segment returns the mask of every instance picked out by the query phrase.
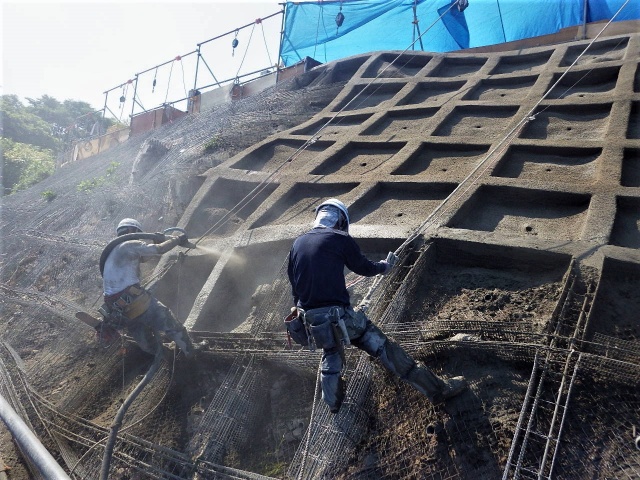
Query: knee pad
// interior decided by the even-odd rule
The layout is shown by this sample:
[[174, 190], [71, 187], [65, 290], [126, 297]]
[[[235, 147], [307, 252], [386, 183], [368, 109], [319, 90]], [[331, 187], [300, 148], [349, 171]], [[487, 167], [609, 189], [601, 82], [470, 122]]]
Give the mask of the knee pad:
[[405, 379], [409, 373], [413, 370], [416, 365], [415, 360], [404, 351], [404, 349], [394, 342], [387, 340], [380, 352], [379, 358], [385, 368], [402, 379]]
[[358, 338], [352, 340], [352, 344], [368, 353], [370, 355], [376, 358], [380, 356], [381, 351], [388, 339], [384, 333], [375, 325], [371, 322], [369, 320], [363, 334]]

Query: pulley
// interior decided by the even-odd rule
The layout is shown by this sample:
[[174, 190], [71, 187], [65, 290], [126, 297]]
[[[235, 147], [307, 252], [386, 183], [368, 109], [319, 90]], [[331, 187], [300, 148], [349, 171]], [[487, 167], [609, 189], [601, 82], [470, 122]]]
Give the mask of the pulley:
[[339, 29], [343, 24], [345, 17], [343, 13], [342, 12], [342, 3], [341, 1], [340, 6], [339, 13], [337, 14], [335, 18], [335, 22], [337, 26], [336, 31], [336, 35], [338, 35], [339, 31]]
[[232, 41], [232, 56], [234, 56], [235, 50], [235, 49], [239, 44], [239, 42], [237, 38], [239, 31], [240, 30], [236, 29], [234, 38]]
[[153, 94], [157, 83], [156, 77], [157, 78], [158, 67], [156, 67], [154, 75], [154, 78], [152, 84], [152, 92]]

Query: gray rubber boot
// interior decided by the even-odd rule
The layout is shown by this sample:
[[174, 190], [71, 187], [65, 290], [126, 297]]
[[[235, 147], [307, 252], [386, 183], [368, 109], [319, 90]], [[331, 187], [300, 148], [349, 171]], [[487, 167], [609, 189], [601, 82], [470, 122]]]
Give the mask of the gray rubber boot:
[[405, 380], [413, 386], [417, 390], [428, 398], [432, 403], [437, 404], [442, 402], [442, 393], [446, 390], [447, 386], [445, 382], [437, 376], [429, 369], [421, 363], [416, 363], [414, 367], [407, 375]]
[[463, 376], [458, 376], [445, 380], [444, 381], [445, 385], [445, 389], [441, 393], [442, 401], [445, 401], [458, 395], [463, 392], [468, 388], [468, 384]]

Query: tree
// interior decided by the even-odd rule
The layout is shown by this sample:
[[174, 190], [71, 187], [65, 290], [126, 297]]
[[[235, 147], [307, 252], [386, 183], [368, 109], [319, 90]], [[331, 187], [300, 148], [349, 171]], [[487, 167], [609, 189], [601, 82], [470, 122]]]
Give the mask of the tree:
[[44, 95], [37, 99], [27, 98], [28, 105], [23, 104], [16, 95], [1, 95], [0, 100], [0, 125], [3, 168], [2, 177], [2, 186], [5, 192], [10, 192], [25, 188], [38, 182], [53, 173], [55, 166], [55, 156], [74, 140], [104, 133], [114, 121], [105, 119], [86, 102], [71, 100], [61, 102], [50, 96]]
[[26, 98], [29, 105], [27, 109], [54, 127], [54, 131], [58, 131], [63, 130], [71, 136], [76, 136], [83, 137], [105, 132], [110, 122], [102, 119], [101, 113], [96, 111], [86, 102], [71, 100], [66, 100], [62, 103], [54, 98], [47, 95], [44, 95], [38, 99]]
[[0, 147], [2, 151], [2, 185], [6, 191], [13, 192], [26, 188], [46, 178], [52, 174], [55, 168], [55, 157], [51, 150], [24, 143], [18, 143], [6, 138], [0, 138]]
[[3, 95], [0, 99], [0, 123], [2, 126], [2, 137], [11, 139], [15, 142], [28, 144], [56, 151], [61, 147], [61, 141], [53, 136], [51, 125], [41, 118], [27, 109], [20, 101], [16, 95]]

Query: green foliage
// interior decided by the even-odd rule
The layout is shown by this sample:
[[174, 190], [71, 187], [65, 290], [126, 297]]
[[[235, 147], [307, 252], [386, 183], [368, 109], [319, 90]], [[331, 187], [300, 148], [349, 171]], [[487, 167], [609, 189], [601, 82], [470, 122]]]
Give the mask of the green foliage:
[[119, 162], [113, 161], [112, 161], [107, 169], [106, 174], [107, 176], [111, 176], [116, 171], [120, 164]]
[[209, 153], [213, 151], [219, 146], [220, 140], [219, 135], [216, 135], [210, 139], [204, 146], [205, 152]]
[[285, 474], [286, 470], [286, 464], [283, 462], [276, 462], [278, 463], [269, 464], [264, 466], [263, 474], [270, 477], [279, 478]]
[[54, 192], [50, 190], [46, 190], [41, 193], [41, 195], [46, 201], [50, 202], [54, 199], [56, 198], [57, 194]]
[[81, 181], [77, 186], [77, 190], [83, 192], [89, 192], [98, 187], [106, 183], [113, 175], [121, 163], [113, 161], [108, 167], [104, 176], [96, 177], [86, 180]]
[[104, 177], [94, 177], [94, 178], [86, 180], [81, 181], [77, 186], [77, 190], [80, 191], [88, 192], [99, 186], [103, 184], [105, 180]]
[[39, 147], [49, 149], [56, 151], [61, 147], [61, 141], [53, 136], [51, 125], [24, 106], [15, 95], [3, 95], [0, 99], [0, 113], [3, 127], [2, 136], [10, 139], [17, 143], [30, 144]]
[[37, 99], [26, 98], [29, 105], [28, 110], [50, 124], [56, 124], [62, 127], [67, 127], [75, 122], [76, 119], [82, 116], [90, 114], [95, 111], [88, 103], [79, 101], [70, 100], [66, 100], [62, 103], [54, 98], [44, 94], [41, 98]]
[[0, 138], [0, 145], [2, 149], [3, 172], [2, 181], [2, 185], [6, 191], [14, 192], [20, 190], [25, 189], [51, 175], [55, 169], [55, 159], [52, 151], [48, 149], [44, 149], [36, 146], [23, 143], [14, 142], [6, 138]]
[[52, 97], [45, 95], [38, 99], [27, 98], [28, 105], [23, 104], [16, 95], [1, 95], [0, 100], [0, 114], [2, 158], [3, 169], [2, 176], [2, 188], [7, 192], [23, 189], [40, 181], [53, 173], [55, 166], [55, 156], [64, 148], [64, 143], [73, 139], [86, 137], [92, 133], [104, 132], [114, 121], [104, 119], [86, 102], [71, 100], [60, 102]]

